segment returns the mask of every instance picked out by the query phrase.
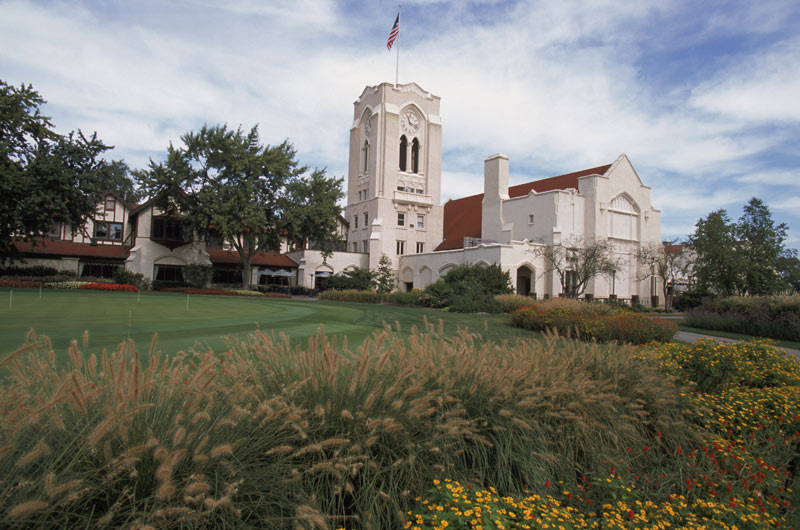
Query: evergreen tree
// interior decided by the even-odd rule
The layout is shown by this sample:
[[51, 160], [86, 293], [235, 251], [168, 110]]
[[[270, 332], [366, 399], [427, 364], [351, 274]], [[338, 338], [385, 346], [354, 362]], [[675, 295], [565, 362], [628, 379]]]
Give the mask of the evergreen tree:
[[378, 263], [378, 267], [375, 273], [374, 278], [377, 292], [383, 296], [387, 295], [395, 289], [396, 285], [395, 276], [391, 268], [391, 260], [383, 253]]
[[764, 295], [775, 294], [781, 290], [781, 280], [779, 274], [779, 261], [785, 254], [784, 244], [788, 227], [783, 223], [775, 225], [770, 211], [760, 199], [754, 197], [745, 205], [743, 214], [736, 225], [735, 230], [738, 241], [737, 252], [741, 256], [744, 290], [750, 295]]

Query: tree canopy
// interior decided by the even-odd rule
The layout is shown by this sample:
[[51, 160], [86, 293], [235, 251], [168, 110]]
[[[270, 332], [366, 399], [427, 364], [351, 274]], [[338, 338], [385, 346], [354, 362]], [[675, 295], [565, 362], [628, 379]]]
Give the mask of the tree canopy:
[[769, 209], [760, 199], [753, 197], [744, 207], [743, 214], [735, 224], [730, 220], [725, 210], [716, 210], [697, 222], [694, 234], [690, 236], [689, 243], [695, 255], [694, 273], [700, 288], [725, 296], [736, 295], [766, 295], [778, 293], [791, 287], [793, 275], [795, 252], [784, 247], [788, 228], [785, 223], [775, 224]]
[[242, 267], [242, 284], [249, 287], [249, 271], [253, 256], [262, 251], [279, 249], [288, 188], [294, 180], [307, 171], [307, 167], [299, 165], [294, 147], [287, 141], [275, 146], [261, 144], [257, 125], [246, 133], [240, 127], [235, 130], [229, 129], [225, 124], [211, 127], [205, 126], [197, 132], [190, 132], [182, 136], [183, 147], [169, 146], [166, 161], [159, 163], [151, 161], [148, 171], [137, 172], [137, 177], [143, 190], [155, 199], [158, 207], [173, 215], [180, 215], [193, 237], [203, 237], [209, 232], [230, 244], [239, 254]]
[[309, 175], [303, 175], [287, 184], [281, 207], [282, 214], [281, 225], [285, 230], [290, 244], [295, 250], [310, 248], [322, 251], [325, 258], [338, 247], [343, 239], [338, 232], [338, 218], [342, 212], [338, 201], [344, 197], [342, 189], [343, 178], [328, 178], [323, 170], [315, 170]]
[[87, 136], [80, 131], [62, 135], [55, 133], [50, 119], [40, 113], [40, 107], [46, 102], [31, 85], [11, 86], [0, 80], [0, 258], [12, 257], [14, 252], [13, 238], [35, 241], [44, 237], [56, 222], [65, 222], [74, 230], [82, 229], [87, 219], [93, 215], [104, 190], [103, 168], [106, 163], [98, 157], [109, 148], [94, 134]]

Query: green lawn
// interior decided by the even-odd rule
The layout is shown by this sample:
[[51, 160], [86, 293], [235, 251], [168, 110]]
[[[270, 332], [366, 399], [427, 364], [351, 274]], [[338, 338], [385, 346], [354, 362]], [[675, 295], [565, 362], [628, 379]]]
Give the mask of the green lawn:
[[455, 333], [459, 327], [475, 331], [497, 341], [514, 337], [533, 337], [533, 333], [512, 327], [508, 315], [465, 315], [425, 309], [364, 304], [281, 299], [192, 295], [188, 297], [182, 294], [158, 293], [129, 293], [41, 290], [13, 290], [0, 290], [0, 359], [23, 343], [30, 327], [50, 338], [57, 352], [64, 352], [72, 339], [80, 339], [85, 329], [89, 331], [91, 351], [100, 351], [103, 347], [112, 348], [128, 337], [133, 338], [140, 351], [148, 351], [153, 332], [159, 333], [159, 348], [167, 354], [195, 346], [217, 350], [224, 348], [226, 335], [243, 338], [256, 329], [286, 333], [294, 342], [303, 341], [317, 332], [322, 324], [327, 335], [347, 336], [350, 345], [357, 344], [387, 323], [400, 322], [401, 332], [408, 333], [413, 325], [423, 327], [425, 316], [432, 322], [443, 321], [447, 333]]
[[[684, 320], [676, 320], [680, 331], [683, 331], [718, 337], [741, 340], [748, 340], [756, 337], [749, 335], [731, 332], [716, 330], [710, 330], [693, 327], [683, 324]], [[769, 339], [779, 346], [795, 349], [800, 349], [800, 342], [777, 339]]]

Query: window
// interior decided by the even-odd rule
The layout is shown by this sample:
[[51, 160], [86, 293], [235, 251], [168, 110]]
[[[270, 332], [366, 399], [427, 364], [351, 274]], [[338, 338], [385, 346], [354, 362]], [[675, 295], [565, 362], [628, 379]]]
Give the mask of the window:
[[97, 239], [116, 241], [122, 241], [122, 223], [114, 223], [102, 221], [95, 221], [95, 233], [94, 237]]
[[351, 250], [355, 253], [359, 252], [358, 251], [358, 242], [353, 242], [352, 244], [353, 250]]
[[112, 279], [115, 269], [119, 267], [119, 264], [103, 263], [81, 263], [81, 278], [88, 278], [86, 277]]
[[401, 212], [398, 212], [397, 217], [397, 226], [404, 227], [405, 225], [405, 214]]
[[411, 162], [412, 172], [416, 174], [419, 172], [419, 142], [417, 138], [412, 141], [411, 158]]
[[359, 216], [356, 214], [354, 217], [354, 229], [357, 229], [358, 227], [358, 222]]
[[577, 288], [578, 280], [578, 276], [576, 271], [566, 271], [565, 276], [565, 281], [566, 295], [571, 297], [575, 295], [575, 292]]
[[154, 279], [158, 281], [175, 281], [182, 282], [184, 281], [183, 270], [184, 267], [180, 266], [160, 265], [155, 265]]
[[237, 284], [241, 285], [242, 279], [241, 266], [214, 265], [212, 271], [212, 283], [219, 284]]
[[424, 253], [424, 243], [422, 242], [417, 242], [416, 245], [416, 253], [419, 254]]
[[424, 215], [418, 215], [417, 218], [417, 228], [420, 229], [424, 229], [425, 219]]
[[365, 228], [368, 227], [368, 214], [366, 211], [364, 214], [364, 226]]
[[397, 186], [397, 190], [403, 192], [401, 191], [405, 191], [407, 189], [403, 186]]
[[362, 191], [358, 191], [358, 201], [361, 201], [362, 199]]
[[417, 194], [423, 194], [424, 192], [424, 190], [422, 189], [417, 189], [415, 190]]
[[362, 148], [363, 154], [363, 171], [362, 171], [365, 175], [368, 171], [369, 153], [369, 142], [365, 141], [363, 149]]
[[108, 211], [112, 212], [115, 210], [116, 200], [112, 197], [106, 197], [105, 202], [105, 211], [110, 212]]
[[406, 171], [407, 167], [407, 153], [408, 143], [404, 134], [400, 140], [399, 165], [400, 171]]
[[404, 255], [405, 245], [405, 241], [401, 241], [400, 240], [396, 241], [396, 254], [400, 255]]
[[184, 226], [182, 222], [176, 219], [164, 218], [153, 218], [151, 236], [154, 239], [169, 240], [184, 240]]
[[535, 216], [534, 214], [529, 214], [528, 219], [529, 226], [534, 224]]
[[362, 243], [362, 252], [364, 253], [368, 253], [369, 251], [369, 241], [367, 240], [363, 240]]

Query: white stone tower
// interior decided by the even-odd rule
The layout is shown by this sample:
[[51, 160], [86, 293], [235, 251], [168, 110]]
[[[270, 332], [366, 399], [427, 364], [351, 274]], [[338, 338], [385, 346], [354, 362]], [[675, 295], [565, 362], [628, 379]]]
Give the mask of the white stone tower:
[[369, 267], [376, 268], [382, 254], [391, 257], [394, 271], [398, 269], [400, 256], [431, 252], [442, 240], [443, 209], [441, 205], [441, 137], [440, 98], [427, 92], [414, 83], [396, 85], [384, 83], [366, 87], [354, 104], [354, 122], [350, 132], [350, 147], [346, 217], [349, 221], [348, 252], [369, 252]]

